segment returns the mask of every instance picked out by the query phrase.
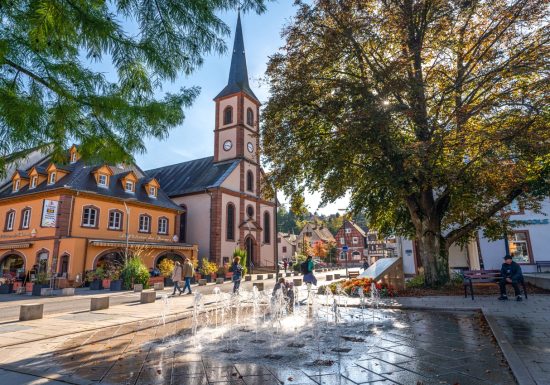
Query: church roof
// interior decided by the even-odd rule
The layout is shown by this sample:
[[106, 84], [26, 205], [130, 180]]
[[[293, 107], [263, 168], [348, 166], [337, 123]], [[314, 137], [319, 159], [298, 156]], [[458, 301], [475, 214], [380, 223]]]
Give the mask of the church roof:
[[239, 13], [238, 17], [233, 48], [232, 58], [228, 80], [228, 84], [226, 86], [215, 98], [216, 99], [243, 91], [258, 102], [258, 100], [249, 85], [246, 60], [240, 15]]
[[198, 159], [145, 171], [148, 176], [155, 177], [167, 194], [172, 197], [203, 191], [209, 188], [219, 187], [229, 174], [236, 168], [240, 161], [240, 159], [214, 163], [214, 157], [205, 157], [207, 158]]

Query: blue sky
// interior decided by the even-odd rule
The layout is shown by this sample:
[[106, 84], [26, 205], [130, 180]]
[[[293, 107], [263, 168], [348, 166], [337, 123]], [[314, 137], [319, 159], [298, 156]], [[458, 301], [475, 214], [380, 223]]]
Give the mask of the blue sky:
[[[225, 40], [229, 50], [224, 56], [214, 55], [205, 57], [204, 65], [188, 77], [181, 76], [176, 82], [164, 84], [162, 92], [177, 91], [180, 87], [201, 86], [201, 93], [191, 108], [185, 111], [186, 119], [182, 125], [173, 129], [168, 139], [162, 141], [154, 140], [146, 140], [147, 153], [136, 155], [137, 162], [144, 170], [213, 155], [214, 139], [214, 103], [212, 99], [226, 85], [230, 64], [230, 55], [237, 16], [236, 12], [229, 12], [219, 15], [231, 28], [233, 34]], [[296, 11], [291, 0], [283, 0], [269, 3], [267, 11], [263, 15], [250, 14], [241, 15], [250, 84], [256, 95], [263, 104], [268, 100], [268, 88], [263, 79], [269, 56], [276, 52], [283, 44], [281, 33], [283, 26], [289, 23]], [[317, 211], [320, 213], [333, 214], [339, 209], [346, 208], [348, 200], [343, 199]], [[320, 200], [318, 194], [307, 194], [306, 203], [312, 212], [316, 211]]]

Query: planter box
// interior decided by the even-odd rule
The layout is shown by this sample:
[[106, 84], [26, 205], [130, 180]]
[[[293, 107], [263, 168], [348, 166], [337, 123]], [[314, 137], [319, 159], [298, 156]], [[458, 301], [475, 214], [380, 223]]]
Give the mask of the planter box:
[[23, 283], [21, 281], [17, 281], [13, 283], [13, 291], [16, 292], [19, 288], [23, 287]]
[[32, 289], [32, 295], [35, 296], [41, 296], [41, 292], [43, 288], [49, 288], [49, 285], [47, 284], [33, 284]]
[[0, 285], [0, 294], [10, 294], [13, 290], [13, 284], [4, 284]]
[[205, 279], [207, 283], [209, 283], [213, 280], [212, 279], [211, 275], [207, 275], [203, 278]]
[[172, 279], [168, 277], [165, 277], [164, 280], [164, 286], [167, 287], [173, 287], [174, 285], [174, 283]]
[[199, 273], [195, 273], [194, 278], [197, 283], [200, 279], [202, 279], [202, 275]]
[[231, 280], [233, 275], [233, 273], [232, 272], [228, 272], [226, 273], [225, 274], [225, 278]]
[[148, 286], [150, 287], [154, 287], [154, 284], [157, 283], [164, 283], [164, 277], [160, 276], [156, 276], [158, 277], [150, 277], [148, 282]]
[[25, 285], [25, 291], [28, 292], [32, 292], [33, 288], [33, 283], [31, 282], [27, 282]]
[[111, 282], [110, 280], [110, 285], [109, 287], [110, 291], [121, 291], [122, 289], [122, 280], [112, 280]]
[[91, 282], [90, 283], [90, 290], [101, 290], [103, 289], [102, 282], [101, 280], [95, 280]]
[[109, 288], [110, 286], [111, 280], [109, 279], [103, 279], [102, 282], [102, 287], [105, 288]]

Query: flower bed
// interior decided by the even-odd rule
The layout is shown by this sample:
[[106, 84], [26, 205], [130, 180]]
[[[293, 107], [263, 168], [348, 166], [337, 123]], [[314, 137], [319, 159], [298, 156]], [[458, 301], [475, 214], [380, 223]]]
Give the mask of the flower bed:
[[[344, 280], [332, 283], [326, 286], [322, 286], [318, 289], [319, 294], [325, 294], [328, 288], [335, 295], [337, 286], [339, 284], [346, 294], [353, 296], [359, 296], [359, 290], [363, 290], [364, 295], [366, 296], [370, 295], [370, 293], [373, 281], [371, 278], [354, 278], [352, 279]], [[394, 287], [391, 286], [384, 283], [375, 283], [381, 297], [397, 297], [397, 292]]]

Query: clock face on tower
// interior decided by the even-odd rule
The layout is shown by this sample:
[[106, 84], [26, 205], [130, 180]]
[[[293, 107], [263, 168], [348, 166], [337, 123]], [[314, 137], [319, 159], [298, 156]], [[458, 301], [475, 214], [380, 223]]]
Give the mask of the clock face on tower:
[[232, 142], [230, 140], [226, 140], [223, 145], [223, 147], [225, 151], [229, 151], [232, 147]]
[[247, 143], [247, 148], [250, 153], [252, 153], [254, 151], [254, 147], [252, 143], [250, 142]]

